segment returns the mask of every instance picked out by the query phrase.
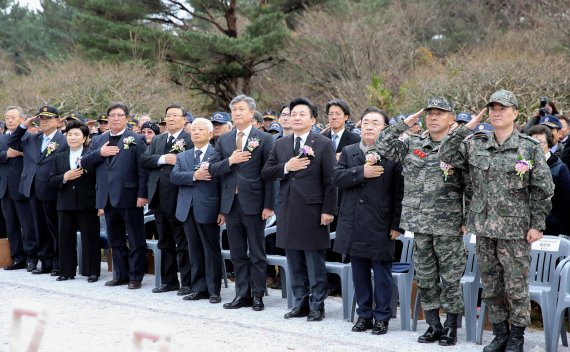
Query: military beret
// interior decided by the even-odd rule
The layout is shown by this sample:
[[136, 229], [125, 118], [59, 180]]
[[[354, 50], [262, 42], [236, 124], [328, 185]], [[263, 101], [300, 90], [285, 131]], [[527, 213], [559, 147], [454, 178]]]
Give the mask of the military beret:
[[160, 134], [160, 129], [158, 125], [153, 122], [148, 121], [142, 124], [141, 130], [147, 129], [151, 129], [156, 135]]

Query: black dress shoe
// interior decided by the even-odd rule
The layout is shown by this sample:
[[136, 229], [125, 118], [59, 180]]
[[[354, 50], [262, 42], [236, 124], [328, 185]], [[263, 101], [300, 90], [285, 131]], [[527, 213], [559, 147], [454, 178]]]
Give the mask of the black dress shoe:
[[162, 293], [166, 292], [175, 291], [179, 290], [179, 287], [177, 286], [165, 284], [160, 285], [160, 286], [153, 289], [152, 290], [153, 293]]
[[26, 268], [26, 263], [21, 261], [17, 261], [12, 264], [5, 267], [4, 266], [4, 270], [15, 270], [22, 269]]
[[307, 321], [322, 321], [325, 317], [325, 312], [324, 307], [323, 309], [310, 311], [310, 312], [307, 317]]
[[264, 310], [264, 305], [262, 297], [260, 296], [255, 295], [254, 297], [253, 295], [252, 310], [256, 311], [260, 311]]
[[177, 295], [180, 296], [185, 296], [191, 293], [192, 293], [190, 287], [182, 287], [178, 290]]
[[302, 306], [294, 308], [289, 312], [284, 315], [285, 320], [286, 319], [295, 318], [305, 317], [309, 315], [310, 311], [309, 307], [305, 306]]
[[51, 276], [60, 276], [60, 271], [57, 269], [55, 269], [51, 271]]
[[128, 289], [140, 289], [141, 287], [141, 282], [139, 281], [129, 281], [128, 284]]
[[87, 282], [92, 283], [97, 282], [99, 277], [95, 275], [92, 275], [88, 277]]
[[27, 272], [32, 272], [37, 269], [37, 264], [31, 262], [29, 263], [28, 263], [26, 268]]
[[32, 274], [50, 274], [52, 272], [52, 268], [43, 268], [43, 267], [40, 269], [37, 268], [32, 271]]
[[352, 326], [352, 331], [355, 332], [362, 332], [371, 329], [373, 326], [373, 322], [372, 318], [369, 318], [359, 317], [357, 321], [353, 327]]
[[58, 281], [62, 281], [73, 280], [74, 278], [74, 276], [60, 276], [55, 280]]
[[184, 297], [183, 296], [183, 300], [196, 300], [207, 299], [210, 297], [208, 293], [209, 292], [191, 292], [190, 294]]
[[246, 297], [236, 296], [233, 301], [229, 303], [225, 303], [222, 308], [229, 309], [236, 309], [244, 307], [252, 307], [252, 298], [250, 297]]
[[387, 333], [388, 329], [388, 321], [375, 321], [373, 328], [371, 333], [374, 335], [382, 335]]
[[218, 294], [211, 294], [209, 297], [209, 303], [216, 304], [221, 302], [221, 296]]
[[128, 279], [113, 279], [108, 281], [103, 285], [112, 287], [116, 286], [125, 285], [129, 283]]
[[443, 326], [438, 321], [436, 324], [432, 325], [429, 326], [426, 332], [422, 335], [418, 337], [418, 342], [421, 343], [432, 343], [439, 340], [443, 331]]

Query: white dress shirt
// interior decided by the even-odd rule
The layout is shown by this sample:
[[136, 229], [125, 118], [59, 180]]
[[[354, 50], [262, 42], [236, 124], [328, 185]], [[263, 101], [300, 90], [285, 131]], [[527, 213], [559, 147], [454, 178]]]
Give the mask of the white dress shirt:
[[[173, 134], [168, 133], [167, 140], [172, 136], [174, 137], [173, 142], [176, 140], [181, 133], [183, 129], [181, 129]], [[157, 165], [161, 165], [166, 164], [165, 155], [161, 155], [158, 160]], [[168, 154], [171, 152], [169, 151], [164, 151]]]
[[237, 145], [237, 141], [239, 132], [243, 132], [242, 143], [242, 148], [241, 150], [243, 151], [247, 145], [246, 140], [247, 142], [248, 137], [251, 132], [252, 128], [252, 125], [250, 125], [242, 131], [240, 131], [236, 129], [236, 147]]
[[77, 168], [77, 160], [81, 158], [82, 150], [83, 152], [83, 147], [79, 148], [81, 149], [75, 151], [70, 149], [69, 156], [69, 160], [70, 170], [73, 170]]
[[[310, 132], [310, 131], [302, 135], [293, 134], [293, 145], [295, 146], [296, 141], [297, 137], [301, 137], [300, 146], [300, 148], [303, 148], [306, 142], [306, 138], [307, 139]], [[288, 174], [289, 171], [287, 169], [285, 165], [284, 166], [284, 174]], [[295, 157], [297, 156], [296, 154]]]

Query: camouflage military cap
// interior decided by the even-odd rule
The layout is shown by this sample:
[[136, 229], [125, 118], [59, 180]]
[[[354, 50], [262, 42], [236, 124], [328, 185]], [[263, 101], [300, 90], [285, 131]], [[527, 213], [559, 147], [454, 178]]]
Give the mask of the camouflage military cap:
[[507, 107], [511, 106], [515, 106], [518, 110], [518, 101], [513, 93], [509, 91], [505, 90], [499, 90], [492, 94], [489, 99], [487, 106], [489, 106], [493, 103], [498, 103], [502, 105]]
[[444, 111], [453, 112], [453, 105], [450, 101], [443, 97], [430, 97], [427, 102], [427, 104], [424, 110], [435, 109], [443, 110]]

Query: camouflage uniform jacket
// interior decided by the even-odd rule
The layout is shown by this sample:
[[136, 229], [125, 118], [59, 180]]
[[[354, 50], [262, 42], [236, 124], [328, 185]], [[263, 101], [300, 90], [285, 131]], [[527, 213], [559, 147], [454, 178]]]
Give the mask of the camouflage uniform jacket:
[[409, 127], [401, 121], [381, 132], [376, 141], [376, 148], [380, 154], [389, 159], [402, 163], [404, 180], [404, 197], [402, 203], [402, 213], [400, 227], [408, 231], [438, 235], [445, 235], [460, 236], [460, 228], [464, 223], [463, 200], [464, 191], [469, 179], [464, 171], [453, 169], [449, 171], [449, 175], [445, 177], [441, 168], [438, 152], [441, 143], [432, 140], [429, 134], [419, 136], [414, 134], [402, 141], [399, 137]]
[[[469, 169], [472, 181], [473, 193], [468, 220], [469, 231], [481, 236], [499, 239], [525, 239], [530, 228], [541, 231], [545, 230], [545, 219], [551, 208], [550, 200], [553, 194], [554, 188], [550, 171], [541, 148], [537, 141], [515, 130], [501, 146], [497, 143], [493, 134], [479, 138], [466, 138], [471, 132], [463, 126], [447, 137], [440, 149], [440, 156], [443, 161], [457, 168]], [[532, 161], [533, 167], [521, 176], [514, 170], [518, 160]]]

